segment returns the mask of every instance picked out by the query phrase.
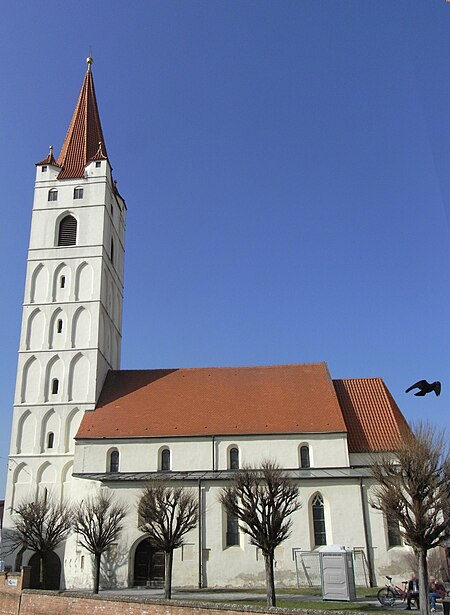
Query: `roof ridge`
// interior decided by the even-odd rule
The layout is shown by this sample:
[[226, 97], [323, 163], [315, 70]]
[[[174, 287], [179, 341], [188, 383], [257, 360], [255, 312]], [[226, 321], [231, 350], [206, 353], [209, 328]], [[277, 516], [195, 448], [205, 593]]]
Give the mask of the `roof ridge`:
[[378, 376], [373, 376], [375, 377], [357, 377], [345, 378], [333, 379], [334, 382], [343, 381], [341, 382], [362, 381], [378, 381], [384, 384], [384, 382], [383, 378]]
[[113, 373], [121, 373], [128, 372], [139, 373], [157, 371], [178, 371], [182, 370], [186, 371], [201, 370], [229, 370], [238, 369], [242, 370], [247, 369], [274, 369], [290, 367], [322, 366], [327, 366], [327, 362], [313, 362], [311, 363], [296, 363], [280, 364], [258, 365], [218, 366], [187, 367], [170, 367], [162, 368], [140, 369], [131, 369], [109, 370]]

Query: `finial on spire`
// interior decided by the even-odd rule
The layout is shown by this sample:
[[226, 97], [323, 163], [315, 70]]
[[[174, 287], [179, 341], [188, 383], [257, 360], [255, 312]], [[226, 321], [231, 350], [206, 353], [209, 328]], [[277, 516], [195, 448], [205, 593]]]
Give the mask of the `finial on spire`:
[[49, 156], [51, 157], [53, 154], [53, 145], [50, 145], [49, 148]]
[[90, 51], [88, 58], [87, 56], [86, 61], [88, 65], [88, 71], [89, 73], [91, 69], [91, 65], [92, 65], [94, 61], [92, 57], [91, 53]]

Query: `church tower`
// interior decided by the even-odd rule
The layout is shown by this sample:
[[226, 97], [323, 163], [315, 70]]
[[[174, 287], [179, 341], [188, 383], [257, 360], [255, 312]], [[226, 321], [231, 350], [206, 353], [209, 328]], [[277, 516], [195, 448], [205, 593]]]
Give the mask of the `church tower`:
[[19, 351], [5, 512], [24, 497], [30, 497], [46, 489], [57, 497], [70, 495], [74, 440], [83, 413], [94, 408], [109, 369], [119, 369], [120, 363], [125, 217], [126, 207], [113, 179], [99, 117], [92, 72], [92, 58], [87, 58], [88, 64], [77, 103], [59, 156], [55, 160], [51, 147], [48, 156], [37, 164]]

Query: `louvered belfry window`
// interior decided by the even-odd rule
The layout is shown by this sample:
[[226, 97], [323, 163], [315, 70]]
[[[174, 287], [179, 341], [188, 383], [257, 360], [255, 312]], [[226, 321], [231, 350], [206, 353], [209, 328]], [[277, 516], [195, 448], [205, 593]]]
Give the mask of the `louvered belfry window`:
[[76, 245], [77, 227], [77, 221], [72, 215], [68, 215], [61, 220], [59, 228], [58, 241], [58, 246], [69, 246]]

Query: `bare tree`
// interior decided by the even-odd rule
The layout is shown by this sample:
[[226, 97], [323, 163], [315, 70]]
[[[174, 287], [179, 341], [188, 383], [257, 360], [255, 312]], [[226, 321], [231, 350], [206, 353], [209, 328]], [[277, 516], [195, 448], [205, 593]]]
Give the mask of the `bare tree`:
[[173, 551], [184, 544], [186, 533], [197, 526], [199, 510], [197, 498], [193, 491], [180, 487], [165, 486], [160, 480], [148, 484], [144, 489], [138, 505], [138, 513], [142, 523], [139, 529], [147, 534], [151, 544], [157, 549], [165, 552], [165, 598], [170, 600], [172, 591]]
[[123, 528], [122, 522], [126, 515], [128, 508], [121, 503], [115, 502], [111, 493], [106, 493], [102, 490], [96, 494], [85, 499], [75, 507], [73, 528], [80, 535], [80, 543], [94, 558], [94, 586], [93, 593], [98, 594], [99, 590], [101, 558], [103, 553], [116, 541]]
[[12, 509], [13, 528], [8, 535], [8, 542], [12, 548], [19, 548], [19, 553], [15, 564], [20, 564], [24, 551], [28, 549], [38, 554], [40, 559], [40, 587], [45, 590], [47, 580], [46, 565], [49, 554], [54, 551], [60, 543], [66, 539], [72, 526], [73, 512], [69, 504], [62, 500], [58, 502], [54, 496], [44, 493], [35, 500], [27, 499], [20, 502], [17, 507]]
[[375, 508], [384, 512], [387, 519], [399, 525], [400, 532], [406, 544], [411, 546], [416, 556], [418, 564], [419, 591], [420, 609], [423, 614], [429, 614], [427, 553], [450, 537], [450, 458], [448, 446], [445, 442], [444, 434], [438, 434], [435, 428], [421, 424], [414, 431], [404, 434], [402, 442], [394, 457], [384, 456], [372, 465], [373, 475], [378, 484], [375, 489], [371, 504]]
[[250, 537], [250, 543], [261, 549], [265, 562], [267, 601], [267, 606], [276, 606], [276, 599], [274, 577], [274, 550], [291, 534], [292, 520], [288, 518], [302, 506], [298, 498], [298, 487], [292, 483], [286, 475], [274, 461], [266, 460], [261, 463], [261, 468], [245, 467], [236, 473], [232, 484], [222, 489], [219, 499], [229, 514], [235, 515], [240, 521], [240, 529]]

